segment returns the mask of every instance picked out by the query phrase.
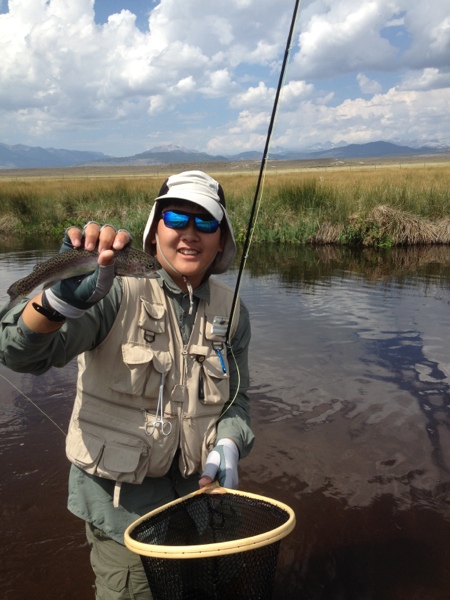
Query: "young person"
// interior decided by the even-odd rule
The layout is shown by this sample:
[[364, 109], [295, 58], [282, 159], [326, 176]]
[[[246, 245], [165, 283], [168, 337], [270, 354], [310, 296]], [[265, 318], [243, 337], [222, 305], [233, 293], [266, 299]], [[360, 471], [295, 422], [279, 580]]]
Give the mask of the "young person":
[[250, 451], [254, 437], [250, 427], [248, 355], [250, 326], [247, 308], [239, 301], [232, 321], [230, 343], [225, 346], [225, 336], [234, 292], [212, 275], [226, 272], [234, 261], [236, 246], [222, 188], [213, 178], [200, 171], [187, 171], [167, 178], [152, 208], [143, 236], [144, 251], [155, 256], [161, 265], [158, 279], [115, 278], [113, 249], [119, 250], [131, 242], [129, 232], [91, 222], [83, 229], [68, 228], [61, 250], [82, 247], [99, 250], [98, 269], [87, 277], [64, 280], [1, 315], [0, 361], [10, 369], [39, 375], [53, 366], [62, 367], [77, 355], [79, 368], [75, 402], [66, 443], [66, 453], [71, 462], [68, 509], [86, 522], [97, 599], [120, 600], [128, 599], [151, 600], [151, 594], [139, 557], [126, 549], [123, 540], [124, 529], [138, 517], [217, 479], [222, 486], [233, 488], [238, 486], [238, 461]]

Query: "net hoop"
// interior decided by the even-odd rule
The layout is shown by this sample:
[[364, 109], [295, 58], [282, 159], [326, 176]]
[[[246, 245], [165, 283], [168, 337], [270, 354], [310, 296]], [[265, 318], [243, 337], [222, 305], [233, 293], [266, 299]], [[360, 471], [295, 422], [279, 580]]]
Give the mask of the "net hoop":
[[[294, 529], [296, 522], [295, 513], [290, 507], [283, 503], [273, 499], [251, 493], [225, 488], [216, 487], [212, 489], [206, 489], [197, 491], [162, 506], [141, 517], [130, 525], [125, 531], [124, 536], [125, 546], [131, 551], [142, 556], [171, 559], [192, 558], [204, 558], [250, 551], [279, 541], [285, 537]], [[196, 545], [172, 546], [142, 543], [135, 540], [131, 537], [133, 530], [143, 522], [173, 506], [184, 502], [200, 493], [223, 494], [233, 494], [268, 503], [288, 513], [289, 517], [287, 521], [280, 526], [262, 534], [225, 542]]]

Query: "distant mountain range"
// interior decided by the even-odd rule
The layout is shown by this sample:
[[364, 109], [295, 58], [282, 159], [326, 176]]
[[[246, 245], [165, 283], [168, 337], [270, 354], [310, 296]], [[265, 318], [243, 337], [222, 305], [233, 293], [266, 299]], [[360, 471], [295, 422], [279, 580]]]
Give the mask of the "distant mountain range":
[[15, 145], [11, 146], [0, 143], [0, 169], [50, 168], [53, 167], [66, 167], [95, 162], [107, 156], [101, 153], [85, 151], [76, 151], [60, 149], [36, 147], [32, 147], [24, 145]]
[[[90, 166], [153, 166], [173, 164], [256, 161], [261, 161], [262, 152], [246, 152], [233, 155], [213, 155], [173, 145], [155, 147], [143, 153], [125, 157], [114, 157], [99, 152], [79, 151], [52, 148], [32, 147], [24, 145], [8, 145], [0, 143], [0, 169], [54, 168], [59, 167]], [[413, 147], [381, 141], [362, 144], [348, 144], [342, 143], [337, 146], [319, 149], [293, 150], [274, 149], [269, 156], [270, 161], [278, 160], [363, 159], [391, 157], [406, 157], [443, 154], [450, 154], [450, 146], [429, 146]]]

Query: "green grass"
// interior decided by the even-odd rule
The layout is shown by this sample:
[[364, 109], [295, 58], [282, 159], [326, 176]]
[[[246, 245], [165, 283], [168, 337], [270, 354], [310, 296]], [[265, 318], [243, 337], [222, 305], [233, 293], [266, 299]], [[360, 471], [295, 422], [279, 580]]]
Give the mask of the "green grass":
[[[308, 172], [270, 173], [266, 178], [254, 230], [253, 242], [307, 244], [313, 243], [386, 247], [404, 244], [449, 243], [450, 233], [450, 165], [436, 165], [405, 168], [317, 169]], [[164, 177], [152, 175], [141, 177], [74, 177], [67, 170], [64, 178], [51, 177], [2, 179], [0, 189], [0, 234], [17, 236], [37, 235], [59, 241], [67, 225], [83, 226], [89, 219], [129, 229], [137, 240], [141, 237], [152, 205]], [[217, 176], [225, 190], [228, 208], [237, 240], [241, 242], [245, 239], [256, 185], [256, 174], [243, 173], [237, 174], [223, 173]]]

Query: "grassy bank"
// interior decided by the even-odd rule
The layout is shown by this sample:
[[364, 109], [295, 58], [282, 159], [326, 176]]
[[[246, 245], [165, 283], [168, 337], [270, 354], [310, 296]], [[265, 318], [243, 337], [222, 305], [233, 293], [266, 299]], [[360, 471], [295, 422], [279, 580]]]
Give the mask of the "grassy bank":
[[[254, 242], [340, 244], [389, 247], [395, 245], [450, 243], [450, 164], [404, 167], [380, 166], [376, 168], [338, 169], [315, 169], [310, 171], [268, 172], [263, 191], [261, 206], [255, 228]], [[84, 225], [88, 219], [128, 228], [137, 239], [141, 236], [153, 201], [165, 176], [161, 175], [85, 177], [73, 177], [68, 169], [63, 177], [3, 178], [0, 187], [0, 234], [22, 236], [36, 234], [58, 240], [67, 225]], [[244, 240], [256, 185], [257, 173], [244, 173], [217, 174], [225, 190], [227, 203], [238, 241]], [[212, 167], [208, 171], [215, 176]]]

